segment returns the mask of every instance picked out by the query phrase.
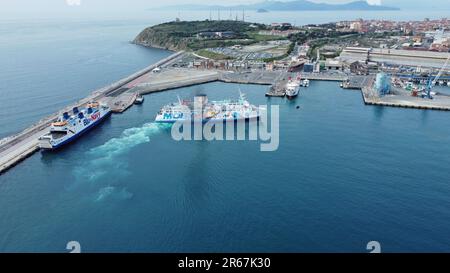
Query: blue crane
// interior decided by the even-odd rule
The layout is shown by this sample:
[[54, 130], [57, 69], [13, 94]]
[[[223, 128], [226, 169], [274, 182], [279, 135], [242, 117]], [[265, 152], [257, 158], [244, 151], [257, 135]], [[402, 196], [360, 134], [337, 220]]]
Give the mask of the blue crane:
[[450, 60], [450, 54], [444, 65], [440, 70], [436, 77], [430, 77], [428, 80], [427, 86], [426, 89], [426, 96], [428, 99], [432, 99], [433, 98], [431, 95], [431, 91], [436, 84], [439, 80], [443, 74]]

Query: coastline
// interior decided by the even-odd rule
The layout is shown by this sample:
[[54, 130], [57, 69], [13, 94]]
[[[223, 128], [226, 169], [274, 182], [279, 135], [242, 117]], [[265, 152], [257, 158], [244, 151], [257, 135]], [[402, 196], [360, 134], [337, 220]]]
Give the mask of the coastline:
[[173, 54], [168, 57], [163, 59], [158, 62], [147, 67], [129, 76], [100, 89], [94, 91], [87, 97], [77, 102], [70, 105], [51, 115], [42, 119], [24, 130], [12, 136], [9, 136], [0, 140], [0, 175], [38, 150], [37, 137], [46, 134], [50, 124], [56, 120], [62, 112], [68, 112], [75, 107], [81, 108], [92, 101], [100, 101], [105, 98], [108, 94], [122, 87], [154, 69], [169, 62], [183, 54], [185, 52], [181, 51]]

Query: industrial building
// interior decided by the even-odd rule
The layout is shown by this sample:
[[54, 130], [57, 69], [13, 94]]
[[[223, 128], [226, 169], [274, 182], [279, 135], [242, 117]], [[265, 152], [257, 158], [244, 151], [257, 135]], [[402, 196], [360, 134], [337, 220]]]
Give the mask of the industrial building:
[[399, 65], [413, 66], [415, 67], [419, 66], [424, 67], [440, 68], [444, 65], [450, 53], [425, 51], [403, 50], [390, 49], [370, 48], [365, 48], [347, 47], [342, 52], [339, 59], [347, 63], [353, 63], [357, 61], [369, 61]]

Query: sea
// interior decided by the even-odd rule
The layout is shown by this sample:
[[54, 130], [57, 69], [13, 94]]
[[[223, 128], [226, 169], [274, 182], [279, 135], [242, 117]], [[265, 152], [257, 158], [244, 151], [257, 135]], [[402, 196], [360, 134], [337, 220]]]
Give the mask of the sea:
[[[383, 252], [450, 252], [450, 184], [448, 167], [450, 163], [450, 115], [444, 112], [364, 106], [360, 92], [343, 90], [334, 82], [312, 82], [310, 88], [303, 88], [297, 100], [264, 97], [268, 86], [210, 83], [148, 95], [143, 105], [133, 107], [123, 114], [115, 115], [71, 145], [55, 153], [37, 153], [0, 177], [0, 252], [68, 252], [66, 246], [69, 241], [79, 241], [83, 252], [366, 252], [367, 242], [378, 241]], [[47, 18], [16, 18], [11, 14], [0, 21], [0, 138], [12, 135], [98, 89], [170, 55], [169, 51], [139, 47], [129, 42], [145, 27], [177, 17], [187, 19], [209, 17], [209, 13], [146, 12], [138, 15], [124, 14], [116, 17], [74, 16]], [[180, 98], [189, 98], [199, 93], [207, 94], [211, 100], [237, 98], [241, 90], [253, 105], [278, 105], [280, 114], [280, 143], [277, 151], [260, 152], [261, 141], [173, 141], [170, 127], [153, 123], [159, 108]], [[247, 13], [248, 20], [259, 22], [287, 21], [299, 25], [357, 18], [416, 19], [423, 17], [439, 18], [446, 16], [446, 11], [418, 12], [393, 11], [381, 13], [351, 12]]]

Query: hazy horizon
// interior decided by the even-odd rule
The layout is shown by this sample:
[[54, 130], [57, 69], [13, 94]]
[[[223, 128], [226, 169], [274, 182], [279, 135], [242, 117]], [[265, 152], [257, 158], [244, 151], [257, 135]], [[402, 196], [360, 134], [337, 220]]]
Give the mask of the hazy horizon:
[[[23, 12], [28, 13], [32, 12], [71, 11], [76, 10], [80, 12], [98, 11], [107, 12], [127, 11], [149, 9], [153, 7], [170, 6], [186, 4], [224, 5], [225, 6], [240, 4], [248, 4], [262, 2], [266, 0], [250, 0], [246, 1], [234, 0], [212, 0], [208, 1], [200, 0], [166, 0], [163, 4], [159, 2], [143, 0], [114, 1], [102, 0], [2, 0], [0, 3], [0, 11], [5, 12], [15, 12], [19, 13]], [[388, 6], [398, 7], [404, 9], [418, 9], [429, 8], [450, 9], [450, 2], [447, 0], [439, 0], [426, 3], [422, 1], [418, 0], [367, 0], [368, 4], [378, 5], [380, 4]], [[310, 0], [308, 1], [319, 3], [339, 4], [353, 2], [358, 0]], [[293, 0], [278, 0], [285, 2], [289, 2]]]
[[[184, 4], [226, 5], [248, 4], [262, 2], [266, 0], [250, 0], [246, 1], [238, 0], [212, 0], [208, 1], [200, 0], [167, 0], [163, 2], [159, 2], [144, 0], [130, 0], [126, 1], [106, 0], [0, 0], [0, 20], [48, 19], [62, 19], [66, 20], [73, 19], [101, 20], [110, 19], [144, 19], [150, 17], [160, 17], [164, 19], [172, 20], [176, 17], [182, 17], [188, 20], [200, 19], [198, 17], [194, 17], [186, 11], [173, 9], [170, 13], [164, 14], [158, 11], [158, 14], [152, 13], [152, 8], [164, 6], [174, 6]], [[450, 11], [450, 1], [446, 0], [438, 0], [431, 3], [424, 3], [418, 0], [367, 0], [372, 4], [380, 4], [393, 7], [400, 7], [403, 11], [408, 10], [412, 11], [410, 17], [397, 17], [392, 14], [382, 19], [392, 19], [397, 20], [408, 19], [421, 19], [428, 17], [435, 19], [445, 17], [446, 11]], [[368, 19], [378, 19], [383, 16], [383, 13], [376, 11], [364, 11], [358, 13], [358, 16]], [[302, 21], [301, 18], [295, 18], [294, 12], [301, 12], [303, 11], [281, 12], [277, 11], [279, 20], [285, 20], [290, 18], [294, 21]], [[352, 0], [309, 0], [313, 2], [324, 2], [332, 4], [339, 4], [353, 2]], [[345, 14], [347, 11], [334, 12], [333, 20], [341, 16], [343, 20], [349, 19], [349, 15]], [[318, 17], [324, 17], [319, 14], [323, 11], [308, 12], [307, 16], [310, 17], [314, 14]], [[280, 0], [278, 1], [290, 2], [290, 0]], [[248, 19], [253, 20], [255, 16]], [[306, 13], [301, 16], [305, 17]], [[271, 14], [274, 16], [275, 12]]]

